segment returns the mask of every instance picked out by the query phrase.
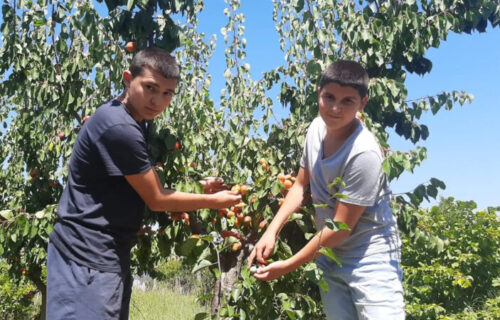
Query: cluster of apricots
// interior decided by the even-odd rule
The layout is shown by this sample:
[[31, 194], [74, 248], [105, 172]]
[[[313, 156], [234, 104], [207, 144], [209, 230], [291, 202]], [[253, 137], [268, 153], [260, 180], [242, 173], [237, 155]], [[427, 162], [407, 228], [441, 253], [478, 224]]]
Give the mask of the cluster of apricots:
[[[296, 174], [292, 172], [293, 173], [287, 174], [279, 173], [277, 177], [279, 181], [283, 184], [282, 195], [285, 196], [288, 192], [288, 190], [292, 188], [293, 185], [296, 180]], [[279, 206], [282, 206], [285, 200], [284, 198], [281, 198], [277, 201], [279, 201]]]
[[171, 213], [171, 218], [173, 221], [177, 221], [182, 220], [188, 225], [190, 225], [190, 217], [188, 213], [186, 212], [178, 213], [180, 212], [173, 212], [175, 213]]
[[[241, 202], [229, 208], [219, 210], [216, 217], [212, 219], [212, 223], [215, 225], [219, 219], [226, 219], [231, 221], [234, 229], [231, 231], [225, 230], [220, 233], [223, 239], [232, 236], [238, 239], [239, 241], [232, 244], [231, 249], [233, 251], [239, 251], [242, 247], [242, 236], [237, 230], [243, 227], [250, 229], [250, 228], [259, 229], [264, 229], [268, 223], [259, 215], [255, 215], [245, 214], [244, 209], [247, 205], [245, 202]], [[232, 186], [231, 190], [243, 196], [247, 196], [251, 188], [245, 184], [237, 185]], [[248, 200], [253, 203], [257, 200], [257, 196], [253, 195]]]
[[[257, 200], [257, 196], [251, 194], [251, 187], [246, 184], [236, 184], [231, 187], [232, 191], [241, 195], [245, 201], [228, 208], [218, 210], [216, 216], [212, 217], [211, 223], [215, 226], [220, 220], [224, 229], [230, 229], [220, 231], [221, 237], [225, 239], [232, 236], [238, 240], [231, 245], [231, 250], [236, 252], [243, 247], [244, 238], [242, 230], [264, 230], [267, 225], [267, 220], [260, 215], [249, 212], [248, 203], [253, 203]], [[296, 180], [296, 173], [285, 174], [281, 173], [276, 176], [282, 185], [282, 195], [285, 196]], [[180, 213], [172, 213], [170, 218], [174, 221], [181, 221], [188, 225], [190, 224], [189, 214], [185, 212]], [[269, 171], [270, 165], [264, 158], [259, 161], [260, 166], [266, 171]], [[284, 203], [284, 198], [278, 199], [280, 206]], [[192, 234], [191, 238], [199, 238], [199, 234]], [[174, 149], [180, 149], [180, 143]]]
[[133, 53], [136, 49], [135, 42], [131, 42], [133, 41], [129, 42], [125, 45], [125, 47], [126, 51], [130, 53]]
[[296, 176], [295, 173], [293, 173], [285, 175], [283, 173], [279, 173], [278, 175], [278, 179], [283, 185], [285, 190], [289, 190], [293, 185], [296, 180]]
[[39, 178], [39, 174], [40, 172], [38, 168], [33, 168], [35, 169], [31, 169], [29, 172], [30, 178], [31, 176], [30, 180], [32, 183], [38, 180]]
[[263, 158], [259, 160], [259, 162], [262, 168], [267, 171], [270, 169], [270, 166], [266, 159]]

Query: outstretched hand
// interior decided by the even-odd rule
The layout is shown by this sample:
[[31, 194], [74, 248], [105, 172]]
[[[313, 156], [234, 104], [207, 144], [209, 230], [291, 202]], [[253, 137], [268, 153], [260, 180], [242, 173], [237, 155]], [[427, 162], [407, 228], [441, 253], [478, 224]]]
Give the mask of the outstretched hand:
[[209, 208], [216, 209], [228, 208], [237, 204], [241, 202], [241, 197], [238, 193], [233, 191], [224, 190], [210, 195], [209, 197], [213, 199], [211, 207]]
[[225, 190], [229, 190], [230, 188], [229, 186], [225, 185], [223, 185], [224, 181], [222, 178], [214, 177], [207, 177], [200, 180], [200, 182], [203, 186], [204, 192], [206, 194], [210, 194]]
[[272, 233], [266, 232], [257, 243], [251, 253], [248, 260], [248, 268], [250, 268], [256, 258], [258, 263], [264, 265], [268, 263], [266, 260], [271, 254], [273, 251], [275, 246], [276, 238]]
[[256, 278], [263, 281], [270, 281], [278, 278], [292, 271], [291, 267], [289, 264], [289, 260], [280, 260], [282, 261], [277, 261], [263, 267], [259, 267], [257, 271], [252, 275]]

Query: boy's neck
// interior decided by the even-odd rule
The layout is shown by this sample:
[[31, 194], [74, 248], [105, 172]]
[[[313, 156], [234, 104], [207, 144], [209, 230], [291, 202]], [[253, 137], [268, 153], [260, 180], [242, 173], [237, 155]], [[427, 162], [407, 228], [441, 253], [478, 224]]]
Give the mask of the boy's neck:
[[334, 139], [336, 141], [343, 142], [352, 135], [356, 129], [358, 125], [358, 121], [354, 118], [352, 122], [351, 122], [346, 126], [341, 128], [335, 129], [326, 128], [326, 137], [330, 137], [330, 139]]
[[339, 150], [347, 139], [353, 134], [357, 127], [358, 123], [355, 119], [346, 127], [335, 130], [327, 129], [326, 134], [323, 141], [323, 158], [328, 158]]

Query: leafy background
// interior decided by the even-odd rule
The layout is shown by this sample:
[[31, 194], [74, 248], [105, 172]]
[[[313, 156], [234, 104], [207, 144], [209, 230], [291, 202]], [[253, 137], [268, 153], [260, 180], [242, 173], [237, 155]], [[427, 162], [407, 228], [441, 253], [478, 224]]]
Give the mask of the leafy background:
[[[125, 42], [134, 41], [139, 48], [154, 44], [173, 51], [184, 67], [180, 92], [162, 118], [156, 121], [150, 152], [165, 187], [200, 192], [198, 178], [216, 174], [235, 184], [251, 184], [244, 208], [229, 208], [239, 215], [251, 216], [251, 224], [242, 224], [240, 218], [208, 210], [179, 215], [147, 212], [145, 222], [137, 236], [133, 254], [134, 271], [159, 277], [157, 265], [175, 255], [190, 269], [209, 271], [216, 289], [202, 297], [215, 317], [300, 318], [323, 318], [316, 287], [322, 284], [320, 271], [312, 263], [273, 283], [257, 282], [243, 265], [244, 259], [263, 230], [259, 223], [272, 219], [286, 190], [277, 175], [296, 172], [307, 125], [317, 114], [316, 82], [324, 65], [341, 57], [358, 59], [366, 65], [371, 76], [370, 101], [362, 120], [378, 137], [387, 158], [384, 168], [393, 180], [405, 172], [413, 172], [428, 156], [423, 142], [431, 133], [421, 114], [454, 109], [472, 100], [471, 94], [452, 87], [447, 93], [440, 89], [416, 98], [409, 95], [406, 79], [409, 74], [427, 75], [435, 62], [426, 55], [430, 47], [438, 47], [451, 32], [464, 33], [483, 31], [499, 25], [500, 7], [495, 1], [362, 1], [358, 2], [314, 1], [273, 1], [272, 15], [283, 56], [263, 73], [255, 74], [249, 59], [246, 18], [238, 0], [227, 1], [217, 36], [205, 35], [199, 24], [204, 2], [186, 0], [134, 1], [108, 0], [100, 3], [111, 10], [109, 16], [94, 8], [94, 2], [76, 1], [2, 1], [2, 23], [0, 119], [3, 123], [1, 150], [0, 197], [1, 206], [0, 253], [9, 275], [7, 287], [22, 291], [18, 296], [26, 301], [33, 289], [25, 287], [28, 280], [42, 296], [41, 317], [44, 313], [46, 241], [55, 220], [55, 207], [66, 178], [66, 164], [79, 129], [102, 101], [121, 89], [120, 77], [133, 55], [124, 50]], [[441, 180], [430, 177], [395, 198], [394, 209], [406, 246], [404, 260], [408, 318], [481, 316], [498, 313], [498, 221], [492, 208], [476, 212], [475, 204], [447, 199], [441, 201], [440, 206], [428, 210], [421, 208], [423, 200], [436, 198], [446, 184]], [[306, 203], [282, 232], [273, 258], [283, 260], [299, 249], [314, 232], [310, 204]], [[216, 47], [224, 62], [223, 72], [208, 72]], [[401, 149], [392, 144], [392, 138], [408, 141], [410, 147]], [[7, 316], [20, 313], [14, 307]]]

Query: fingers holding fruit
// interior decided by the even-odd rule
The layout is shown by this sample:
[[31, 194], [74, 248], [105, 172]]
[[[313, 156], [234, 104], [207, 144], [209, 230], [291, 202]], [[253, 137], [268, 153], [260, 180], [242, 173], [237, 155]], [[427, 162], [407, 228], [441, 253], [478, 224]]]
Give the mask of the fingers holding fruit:
[[224, 181], [222, 178], [214, 177], [207, 177], [200, 180], [200, 182], [203, 186], [204, 193], [206, 194], [210, 194], [218, 192], [225, 190], [228, 190], [228, 186], [223, 185]]
[[230, 207], [237, 204], [241, 202], [241, 195], [233, 191], [224, 190], [210, 195], [213, 199], [213, 203], [212, 208], [217, 209], [221, 209]]

